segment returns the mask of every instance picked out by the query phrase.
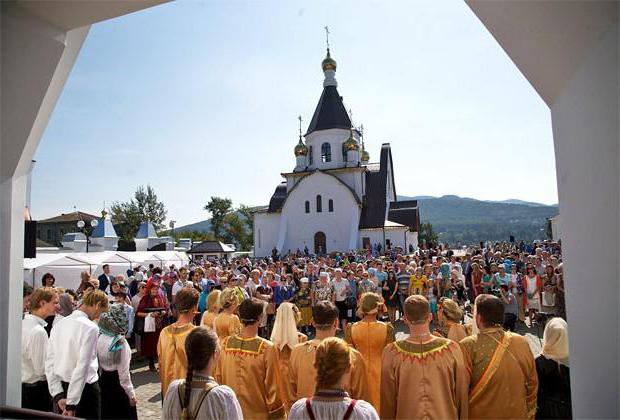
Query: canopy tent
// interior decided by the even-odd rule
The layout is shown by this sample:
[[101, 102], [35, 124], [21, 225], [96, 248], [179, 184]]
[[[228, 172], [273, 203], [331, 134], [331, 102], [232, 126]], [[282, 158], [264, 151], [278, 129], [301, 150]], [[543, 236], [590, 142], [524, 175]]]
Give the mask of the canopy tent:
[[76, 289], [79, 287], [81, 279], [80, 274], [85, 271], [91, 274], [96, 265], [89, 261], [76, 256], [59, 253], [60, 254], [40, 254], [37, 258], [24, 259], [24, 282], [30, 284], [34, 287], [42, 287], [41, 280], [45, 273], [51, 273], [55, 279], [55, 286], [59, 287]]
[[134, 265], [139, 265], [133, 261], [117, 252], [113, 251], [104, 251], [100, 252], [78, 253], [69, 254], [72, 256], [89, 262], [95, 265], [90, 276], [96, 278], [103, 273], [103, 265], [109, 265], [110, 269], [110, 274], [114, 276], [122, 275], [127, 276], [127, 270], [134, 267]]
[[56, 280], [55, 285], [59, 287], [78, 289], [81, 279], [80, 274], [84, 271], [88, 272], [91, 277], [96, 278], [103, 273], [103, 265], [109, 265], [111, 275], [115, 276], [122, 275], [127, 276], [127, 270], [141, 266], [148, 267], [151, 263], [155, 267], [166, 268], [174, 264], [177, 268], [189, 264], [189, 258], [184, 252], [168, 251], [119, 252], [115, 251], [102, 251], [86, 253], [79, 252], [40, 254], [37, 258], [29, 259], [24, 259], [24, 281], [36, 287], [41, 287], [41, 277], [48, 272], [54, 275]]

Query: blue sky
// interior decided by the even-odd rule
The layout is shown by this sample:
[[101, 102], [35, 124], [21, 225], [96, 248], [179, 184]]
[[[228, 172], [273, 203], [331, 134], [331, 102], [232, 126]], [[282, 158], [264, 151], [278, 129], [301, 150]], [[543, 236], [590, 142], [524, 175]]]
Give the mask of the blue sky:
[[558, 201], [549, 109], [463, 1], [209, 1], [178, 1], [93, 25], [38, 148], [32, 188], [33, 216], [40, 219], [77, 209], [98, 214], [104, 203], [129, 199], [138, 185], [151, 184], [178, 226], [207, 218], [203, 206], [213, 195], [231, 198], [235, 204], [266, 205], [283, 173], [295, 167], [293, 148], [297, 141], [298, 114], [302, 115], [306, 129], [323, 88], [320, 64], [325, 54], [324, 26], [329, 24], [332, 56], [338, 61], [339, 92], [352, 110], [355, 124], [364, 124], [366, 145], [373, 161], [378, 158], [381, 142], [391, 142], [398, 195], [456, 195], [492, 200], [514, 198], [551, 204]]

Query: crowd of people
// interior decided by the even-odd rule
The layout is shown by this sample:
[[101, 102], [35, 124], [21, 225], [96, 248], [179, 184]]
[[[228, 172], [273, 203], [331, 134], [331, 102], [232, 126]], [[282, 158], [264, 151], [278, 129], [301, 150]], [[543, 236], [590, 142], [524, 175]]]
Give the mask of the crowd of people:
[[[382, 255], [348, 253], [316, 256], [298, 254], [260, 259], [243, 258], [194, 262], [184, 267], [135, 267], [124, 275], [112, 276], [108, 266], [97, 280], [84, 273], [77, 290], [54, 288], [54, 275], [44, 274], [40, 287], [24, 286], [24, 314], [22, 332], [22, 407], [86, 418], [137, 418], [137, 401], [130, 373], [130, 361], [143, 358], [160, 377], [164, 419], [332, 418], [571, 418], [567, 331], [561, 249], [557, 243], [500, 243], [458, 252], [436, 248], [403, 255], [390, 250]], [[542, 352], [535, 360], [527, 340], [514, 331], [536, 326], [544, 327]]]

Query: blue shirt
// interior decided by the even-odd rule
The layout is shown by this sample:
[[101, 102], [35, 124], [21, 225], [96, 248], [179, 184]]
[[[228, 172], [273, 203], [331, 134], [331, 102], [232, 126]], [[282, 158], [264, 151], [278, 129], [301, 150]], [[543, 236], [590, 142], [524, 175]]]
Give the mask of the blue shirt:
[[380, 283], [381, 284], [382, 284], [387, 280], [388, 274], [388, 273], [384, 271], [378, 272], [380, 271], [376, 271], [375, 276], [379, 279]]
[[279, 305], [286, 300], [293, 298], [295, 294], [294, 287], [291, 285], [279, 285], [275, 287], [274, 294], [274, 304]]

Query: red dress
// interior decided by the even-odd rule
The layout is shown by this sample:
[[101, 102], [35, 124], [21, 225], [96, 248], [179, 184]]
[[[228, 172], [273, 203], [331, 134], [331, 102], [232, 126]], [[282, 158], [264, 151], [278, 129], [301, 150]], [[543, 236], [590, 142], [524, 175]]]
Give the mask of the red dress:
[[[156, 318], [156, 332], [144, 332], [141, 339], [141, 352], [143, 357], [157, 357], [157, 346], [160, 334], [163, 327], [163, 317]], [[150, 294], [146, 294], [140, 301], [137, 312], [146, 312], [146, 309], [159, 308], [166, 309], [166, 303], [160, 294], [155, 297], [151, 297]]]

